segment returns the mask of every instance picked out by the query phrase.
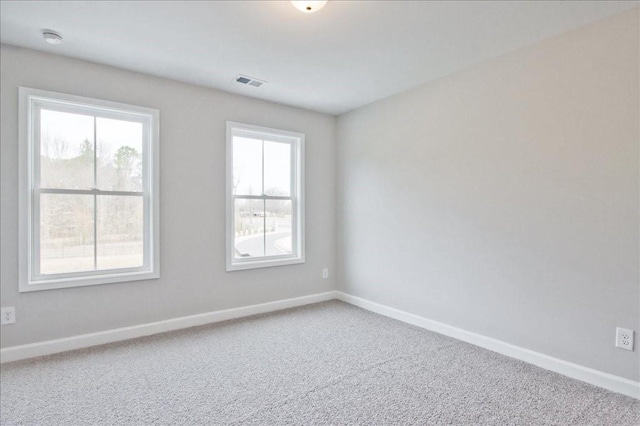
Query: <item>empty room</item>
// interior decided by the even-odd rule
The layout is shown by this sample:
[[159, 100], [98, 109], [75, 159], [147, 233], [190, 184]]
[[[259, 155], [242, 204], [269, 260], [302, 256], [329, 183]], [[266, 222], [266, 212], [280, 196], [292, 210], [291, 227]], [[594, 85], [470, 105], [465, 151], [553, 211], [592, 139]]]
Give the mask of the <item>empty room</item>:
[[640, 425], [640, 1], [10, 1], [0, 0], [0, 48], [0, 425]]

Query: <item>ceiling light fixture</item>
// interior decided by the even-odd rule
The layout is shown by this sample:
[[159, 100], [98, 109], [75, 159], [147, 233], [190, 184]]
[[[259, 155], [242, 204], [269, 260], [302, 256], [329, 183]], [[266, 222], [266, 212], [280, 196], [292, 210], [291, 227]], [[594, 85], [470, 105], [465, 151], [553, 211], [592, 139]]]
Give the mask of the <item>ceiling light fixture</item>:
[[291, 0], [291, 2], [295, 8], [305, 13], [312, 13], [318, 11], [323, 8], [326, 4], [328, 0]]
[[63, 40], [62, 36], [56, 32], [54, 31], [48, 30], [44, 30], [43, 29], [42, 34], [46, 42], [53, 45], [61, 44]]

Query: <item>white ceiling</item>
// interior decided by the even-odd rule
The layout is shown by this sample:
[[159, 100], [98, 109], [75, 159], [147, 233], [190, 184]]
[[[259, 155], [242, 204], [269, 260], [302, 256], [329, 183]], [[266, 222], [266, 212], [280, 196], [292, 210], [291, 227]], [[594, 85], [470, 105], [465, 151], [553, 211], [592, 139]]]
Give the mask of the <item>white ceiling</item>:
[[[6, 43], [83, 59], [331, 114], [339, 114], [552, 36], [636, 6], [639, 2], [560, 1], [432, 2], [422, 1], [330, 1], [323, 10], [313, 14], [302, 14], [287, 1], [222, 1], [218, 2], [140, 1], [121, 2], [115, 1], [0, 1], [0, 38]], [[56, 46], [46, 44], [41, 35], [42, 28], [56, 30], [64, 36], [64, 44]], [[260, 88], [239, 85], [234, 81], [238, 73], [269, 81]]]

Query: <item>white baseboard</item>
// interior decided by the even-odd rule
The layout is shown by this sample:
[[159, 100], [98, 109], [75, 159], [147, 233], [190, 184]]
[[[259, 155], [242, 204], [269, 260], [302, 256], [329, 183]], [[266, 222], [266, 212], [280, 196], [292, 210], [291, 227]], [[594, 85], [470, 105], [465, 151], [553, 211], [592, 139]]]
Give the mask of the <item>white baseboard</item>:
[[83, 348], [166, 332], [264, 313], [331, 300], [337, 298], [335, 290], [328, 292], [248, 306], [205, 313], [134, 326], [52, 340], [4, 348], [0, 350], [0, 362], [4, 363]]
[[635, 398], [640, 400], [640, 383], [546, 355], [485, 336], [448, 325], [338, 291], [331, 291], [323, 293], [254, 305], [199, 314], [162, 321], [100, 332], [41, 342], [4, 348], [0, 350], [0, 362], [4, 363], [104, 344], [243, 317], [331, 300], [338, 299], [358, 307], [460, 340], [540, 367], [593, 385]]
[[638, 399], [640, 399], [640, 382], [634, 381], [569, 362], [485, 336], [458, 328], [383, 305], [341, 292], [336, 292], [338, 299], [358, 307], [423, 328], [496, 352], [587, 383]]

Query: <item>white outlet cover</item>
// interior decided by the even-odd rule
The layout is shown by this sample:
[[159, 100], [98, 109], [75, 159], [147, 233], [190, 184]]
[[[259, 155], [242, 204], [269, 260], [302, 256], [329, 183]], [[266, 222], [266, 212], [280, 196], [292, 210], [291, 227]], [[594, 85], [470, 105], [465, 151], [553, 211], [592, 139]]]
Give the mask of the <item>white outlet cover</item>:
[[621, 328], [617, 327], [616, 330], [616, 347], [627, 350], [633, 351], [634, 341], [634, 331], [629, 329]]
[[6, 325], [13, 324], [16, 322], [15, 311], [15, 307], [3, 307], [0, 311], [0, 321], [1, 325]]

